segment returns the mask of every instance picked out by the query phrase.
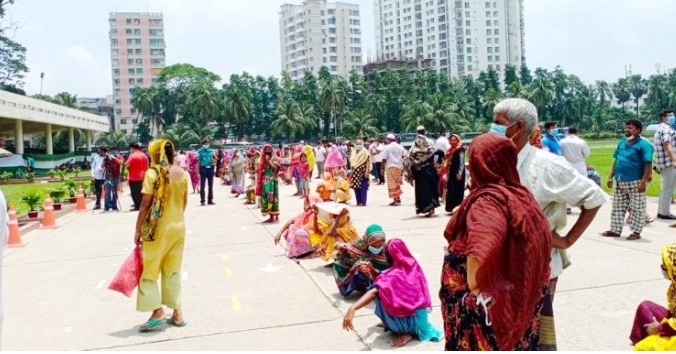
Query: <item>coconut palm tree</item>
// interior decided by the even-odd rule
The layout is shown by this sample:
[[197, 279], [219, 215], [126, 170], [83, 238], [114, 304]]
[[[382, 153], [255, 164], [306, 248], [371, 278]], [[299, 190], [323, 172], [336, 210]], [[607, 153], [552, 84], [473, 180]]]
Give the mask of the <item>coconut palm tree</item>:
[[67, 92], [62, 92], [57, 94], [54, 98], [55, 103], [66, 107], [75, 108], [77, 107], [77, 95], [73, 95]]
[[105, 132], [98, 135], [95, 140], [96, 144], [99, 145], [111, 147], [115, 147], [119, 149], [123, 149], [127, 147], [131, 143], [135, 142], [136, 140], [134, 136], [124, 134], [120, 132], [113, 131], [111, 132]]
[[629, 88], [631, 93], [634, 98], [636, 114], [638, 118], [639, 112], [639, 101], [642, 96], [647, 93], [646, 82], [642, 79], [641, 75], [634, 75], [630, 77], [630, 84]]
[[384, 97], [380, 94], [371, 94], [367, 99], [367, 110], [370, 116], [376, 119], [378, 126], [382, 126], [382, 119], [385, 112], [385, 105], [386, 103]]
[[416, 100], [404, 106], [404, 111], [401, 117], [401, 124], [405, 131], [415, 131], [416, 127], [420, 125], [428, 127], [432, 125], [431, 121], [432, 117], [431, 113], [432, 109], [429, 104], [420, 100]]
[[276, 113], [277, 117], [272, 123], [272, 131], [276, 134], [280, 135], [284, 134], [288, 142], [291, 141], [293, 136], [297, 134], [303, 134], [308, 126], [309, 126], [313, 123], [306, 117], [302, 117], [299, 113], [299, 108], [297, 103], [290, 98], [279, 103]]
[[137, 115], [132, 131], [133, 133], [136, 129], [136, 125], [139, 121], [140, 115], [152, 115], [154, 108], [154, 99], [153, 94], [155, 93], [152, 88], [136, 87], [132, 92], [131, 101], [132, 107], [137, 110]]
[[344, 123], [343, 128], [343, 135], [356, 138], [376, 138], [380, 132], [376, 125], [377, 125], [377, 119], [373, 117], [364, 109], [360, 109], [349, 113], [348, 117]]
[[324, 112], [331, 114], [334, 127], [334, 136], [337, 136], [338, 126], [338, 111], [342, 110], [345, 104], [345, 92], [338, 87], [338, 85], [333, 82], [325, 81], [321, 90], [320, 99], [320, 105]]
[[611, 87], [607, 82], [602, 80], [597, 80], [595, 86], [599, 101], [600, 101], [601, 105], [606, 105], [611, 101], [613, 97], [613, 93]]
[[544, 75], [538, 75], [536, 79], [532, 83], [529, 88], [527, 96], [534, 104], [538, 109], [540, 111], [544, 110], [553, 100], [554, 98], [553, 86], [549, 79]]
[[218, 92], [210, 83], [200, 82], [189, 90], [189, 95], [191, 110], [194, 113], [199, 125], [204, 125], [213, 121], [219, 110], [220, 101], [220, 97], [218, 97]]

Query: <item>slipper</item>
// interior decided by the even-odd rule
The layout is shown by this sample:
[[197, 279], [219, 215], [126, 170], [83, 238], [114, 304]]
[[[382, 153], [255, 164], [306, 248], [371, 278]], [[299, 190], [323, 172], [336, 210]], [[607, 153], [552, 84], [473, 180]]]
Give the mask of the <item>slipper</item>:
[[139, 331], [142, 332], [148, 332], [153, 330], [162, 325], [167, 323], [166, 319], [161, 319], [157, 320], [149, 319], [147, 322], [139, 327]]
[[605, 237], [620, 237], [621, 235], [612, 231], [608, 230], [598, 234]]
[[632, 233], [627, 239], [628, 240], [637, 240], [641, 239], [641, 238], [640, 234], [636, 233]]
[[188, 322], [184, 320], [180, 323], [176, 323], [172, 318], [168, 318], [170, 319], [167, 319], [167, 324], [171, 325], [172, 326], [179, 327], [183, 327], [187, 326]]

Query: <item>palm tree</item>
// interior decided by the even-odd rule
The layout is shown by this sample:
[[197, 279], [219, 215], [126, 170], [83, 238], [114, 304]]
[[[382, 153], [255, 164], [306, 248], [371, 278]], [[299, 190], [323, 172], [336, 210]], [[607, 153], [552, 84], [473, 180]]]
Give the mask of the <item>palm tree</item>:
[[432, 108], [429, 104], [420, 100], [416, 100], [404, 106], [404, 112], [401, 117], [401, 124], [405, 131], [415, 131], [416, 127], [420, 125], [426, 126], [430, 126], [430, 121], [432, 117], [431, 112]]
[[57, 94], [54, 98], [55, 98], [55, 103], [66, 107], [75, 108], [77, 107], [77, 95], [73, 95], [67, 92], [62, 92]]
[[532, 83], [529, 88], [528, 97], [535, 105], [541, 112], [543, 110], [553, 101], [554, 97], [553, 86], [549, 79], [544, 75], [539, 75]]
[[428, 103], [430, 111], [428, 119], [431, 125], [425, 127], [432, 131], [437, 131], [441, 128], [454, 128], [454, 126], [460, 119], [458, 113], [454, 111], [453, 106], [444, 95], [440, 93], [436, 93], [430, 97]]
[[627, 78], [620, 78], [616, 84], [612, 85], [612, 90], [617, 101], [621, 106], [623, 111], [625, 108], [624, 104], [631, 99], [631, 93], [629, 87], [629, 82]]
[[345, 122], [343, 127], [345, 135], [360, 139], [366, 137], [371, 137], [369, 138], [377, 137], [380, 132], [376, 125], [378, 120], [369, 114], [363, 109], [359, 109], [354, 112], [350, 112], [348, 118]]
[[97, 136], [95, 140], [97, 145], [101, 145], [111, 147], [115, 147], [119, 149], [123, 149], [136, 140], [133, 136], [114, 131], [102, 133]]
[[382, 119], [385, 112], [385, 101], [384, 97], [380, 94], [373, 94], [368, 97], [367, 102], [367, 110], [370, 116], [376, 119], [378, 125], [382, 127]]
[[297, 103], [292, 100], [288, 99], [279, 103], [276, 113], [278, 117], [272, 123], [272, 129], [275, 134], [284, 134], [288, 142], [291, 141], [294, 134], [303, 134], [308, 126], [313, 123], [306, 117], [301, 117], [299, 114], [299, 109]]
[[[485, 111], [486, 117], [490, 118], [493, 117], [493, 109], [502, 98], [502, 97], [499, 91], [493, 88], [489, 88], [482, 100], [483, 102], [482, 107]], [[516, 81], [512, 84], [519, 84]]]
[[630, 77], [630, 91], [633, 97], [634, 97], [635, 107], [637, 118], [639, 115], [639, 100], [647, 91], [646, 86], [646, 82], [641, 77], [641, 75], [634, 75]]
[[605, 106], [613, 97], [613, 93], [611, 87], [606, 81], [600, 80], [596, 82], [596, 92], [601, 105]]
[[136, 125], [139, 121], [141, 114], [147, 115], [151, 115], [153, 111], [154, 105], [154, 100], [153, 96], [154, 92], [151, 88], [137, 87], [132, 91], [131, 101], [132, 107], [137, 110], [137, 115], [132, 131], [133, 133], [136, 129]]
[[252, 101], [251, 92], [244, 89], [237, 84], [233, 84], [224, 88], [225, 90], [225, 110], [232, 119], [234, 124], [239, 125], [239, 124], [248, 122], [251, 116], [252, 108]]
[[334, 126], [334, 137], [337, 136], [338, 126], [337, 118], [338, 114], [337, 110], [341, 110], [344, 106], [345, 102], [345, 92], [340, 89], [335, 83], [331, 82], [324, 82], [320, 96], [320, 105], [325, 112], [331, 114]]
[[519, 98], [523, 97], [524, 93], [521, 83], [517, 80], [512, 82], [511, 83], [506, 89], [506, 96], [512, 98]]
[[189, 93], [191, 110], [195, 115], [200, 125], [204, 125], [213, 121], [219, 109], [220, 100], [219, 100], [216, 89], [208, 83], [199, 83], [191, 89]]

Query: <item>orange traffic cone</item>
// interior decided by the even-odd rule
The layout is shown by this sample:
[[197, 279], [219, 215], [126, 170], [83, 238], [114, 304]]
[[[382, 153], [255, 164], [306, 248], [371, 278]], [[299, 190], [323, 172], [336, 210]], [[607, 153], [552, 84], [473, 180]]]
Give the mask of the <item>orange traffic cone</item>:
[[48, 194], [46, 197], [44, 207], [44, 213], [42, 223], [40, 227], [41, 229], [48, 228], [56, 228], [57, 226], [55, 222], [54, 210], [51, 198]]
[[84, 195], [84, 191], [82, 185], [80, 185], [77, 198], [77, 202], [75, 212], [87, 212], [85, 199]]
[[23, 242], [22, 242], [17, 219], [15, 207], [11, 204], [9, 210], [8, 216], [9, 215], [8, 227], [9, 231], [9, 236], [7, 245], [11, 248], [22, 247], [24, 246]]

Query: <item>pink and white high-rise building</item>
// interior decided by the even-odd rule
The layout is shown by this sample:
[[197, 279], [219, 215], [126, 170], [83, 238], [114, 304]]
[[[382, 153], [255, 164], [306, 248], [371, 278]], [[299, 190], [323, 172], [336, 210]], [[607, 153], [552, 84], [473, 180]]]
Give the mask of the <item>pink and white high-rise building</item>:
[[109, 18], [114, 108], [114, 130], [127, 134], [131, 134], [136, 122], [138, 113], [131, 105], [131, 96], [135, 87], [148, 87], [156, 83], [158, 76], [166, 64], [165, 59], [164, 23], [162, 13], [111, 13]]

